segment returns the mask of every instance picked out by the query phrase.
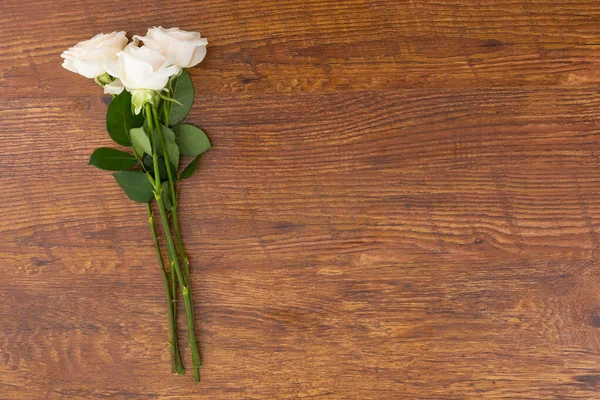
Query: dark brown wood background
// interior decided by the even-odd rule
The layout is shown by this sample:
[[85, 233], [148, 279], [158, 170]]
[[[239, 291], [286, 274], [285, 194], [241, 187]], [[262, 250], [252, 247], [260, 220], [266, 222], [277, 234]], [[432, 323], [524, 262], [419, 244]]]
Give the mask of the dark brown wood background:
[[[600, 399], [600, 3], [595, 0], [314, 1], [2, 0], [0, 4], [0, 345], [0, 398], [5, 399], [580, 399]], [[105, 108], [98, 86], [61, 68], [61, 51], [100, 32], [123, 30], [140, 35], [153, 24], [199, 31], [210, 40], [207, 59], [192, 71], [197, 97], [188, 121], [205, 128], [215, 147], [201, 159], [200, 172], [182, 185], [183, 233], [192, 261], [196, 316], [204, 363], [202, 384], [195, 385], [190, 374], [171, 376], [164, 295], [143, 206], [127, 200], [110, 175], [86, 165], [95, 147], [111, 145], [104, 126]], [[187, 367], [190, 351], [182, 345]]]

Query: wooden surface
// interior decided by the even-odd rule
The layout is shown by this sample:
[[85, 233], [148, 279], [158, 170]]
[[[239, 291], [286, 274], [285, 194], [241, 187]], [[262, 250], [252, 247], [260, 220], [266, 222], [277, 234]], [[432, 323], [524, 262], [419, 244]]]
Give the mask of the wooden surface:
[[[98, 1], [2, 0], [0, 7], [0, 249], [0, 399], [600, 399], [600, 3], [594, 0], [314, 1]], [[60, 51], [97, 33], [121, 29], [140, 35], [152, 24], [198, 31], [209, 39], [208, 57], [191, 71], [197, 95], [189, 120], [205, 129], [215, 147], [200, 161], [201, 173], [182, 184], [183, 233], [192, 262], [196, 317], [203, 356], [202, 383], [170, 374], [164, 294], [143, 207], [127, 200], [110, 175], [86, 165], [93, 148], [111, 145], [104, 126], [105, 109], [98, 86], [61, 68]]]

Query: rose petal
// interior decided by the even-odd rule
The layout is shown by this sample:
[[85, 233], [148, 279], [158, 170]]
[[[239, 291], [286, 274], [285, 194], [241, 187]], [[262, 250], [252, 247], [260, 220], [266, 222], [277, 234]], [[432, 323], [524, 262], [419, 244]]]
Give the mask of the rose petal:
[[97, 77], [101, 75], [105, 72], [102, 62], [96, 61], [84, 60], [76, 59], [72, 61], [78, 73], [86, 77], [87, 78], [92, 79]]

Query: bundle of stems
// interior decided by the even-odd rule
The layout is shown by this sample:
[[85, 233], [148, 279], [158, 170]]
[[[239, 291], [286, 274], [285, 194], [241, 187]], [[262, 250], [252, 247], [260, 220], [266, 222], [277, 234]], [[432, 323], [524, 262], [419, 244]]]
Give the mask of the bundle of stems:
[[[144, 109], [144, 116], [148, 126], [150, 142], [152, 149], [152, 171], [144, 166], [140, 155], [135, 154], [153, 187], [153, 192], [163, 229], [166, 246], [169, 269], [165, 266], [158, 235], [151, 202], [146, 203], [149, 223], [165, 289], [168, 310], [169, 324], [169, 341], [172, 360], [172, 369], [175, 374], [183, 374], [185, 370], [182, 364], [179, 350], [177, 330], [177, 299], [179, 290], [183, 298], [186, 316], [188, 333], [188, 343], [191, 350], [194, 379], [198, 382], [200, 378], [199, 370], [202, 364], [196, 338], [189, 262], [183, 243], [177, 209], [178, 203], [178, 187], [174, 178], [176, 171], [172, 171], [172, 166], [168, 151], [163, 152], [165, 166], [168, 180], [165, 188], [161, 181], [157, 149], [159, 145], [166, 150], [166, 143], [161, 126], [168, 126], [168, 112], [162, 113], [163, 119], [159, 117], [158, 107], [147, 103]], [[166, 109], [169, 104], [163, 104]], [[177, 243], [173, 241], [174, 236]]]

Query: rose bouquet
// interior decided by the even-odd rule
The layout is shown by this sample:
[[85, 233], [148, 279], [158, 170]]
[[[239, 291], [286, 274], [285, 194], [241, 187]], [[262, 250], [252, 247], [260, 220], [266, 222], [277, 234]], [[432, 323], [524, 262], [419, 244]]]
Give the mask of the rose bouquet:
[[[194, 97], [194, 88], [187, 70], [201, 62], [206, 54], [207, 40], [194, 32], [159, 27], [150, 29], [145, 36], [133, 36], [131, 43], [124, 32], [101, 34], [79, 43], [62, 54], [64, 68], [94, 80], [113, 98], [107, 110], [106, 125], [109, 135], [118, 145], [129, 147], [131, 152], [110, 148], [99, 148], [92, 153], [89, 164], [101, 169], [113, 171], [116, 181], [130, 199], [145, 204], [166, 295], [169, 324], [169, 343], [172, 361], [172, 371], [177, 375], [185, 372], [180, 356], [177, 332], [176, 302], [180, 291], [186, 314], [189, 346], [191, 350], [194, 378], [198, 383], [201, 361], [196, 339], [189, 262], [183, 245], [177, 209], [180, 181], [191, 176], [195, 170], [200, 156], [211, 147], [206, 134], [197, 127], [182, 122], [191, 108]], [[168, 269], [165, 265], [156, 227], [153, 208], [157, 209], [163, 229], [167, 252]], [[195, 157], [179, 173], [180, 156]]]

